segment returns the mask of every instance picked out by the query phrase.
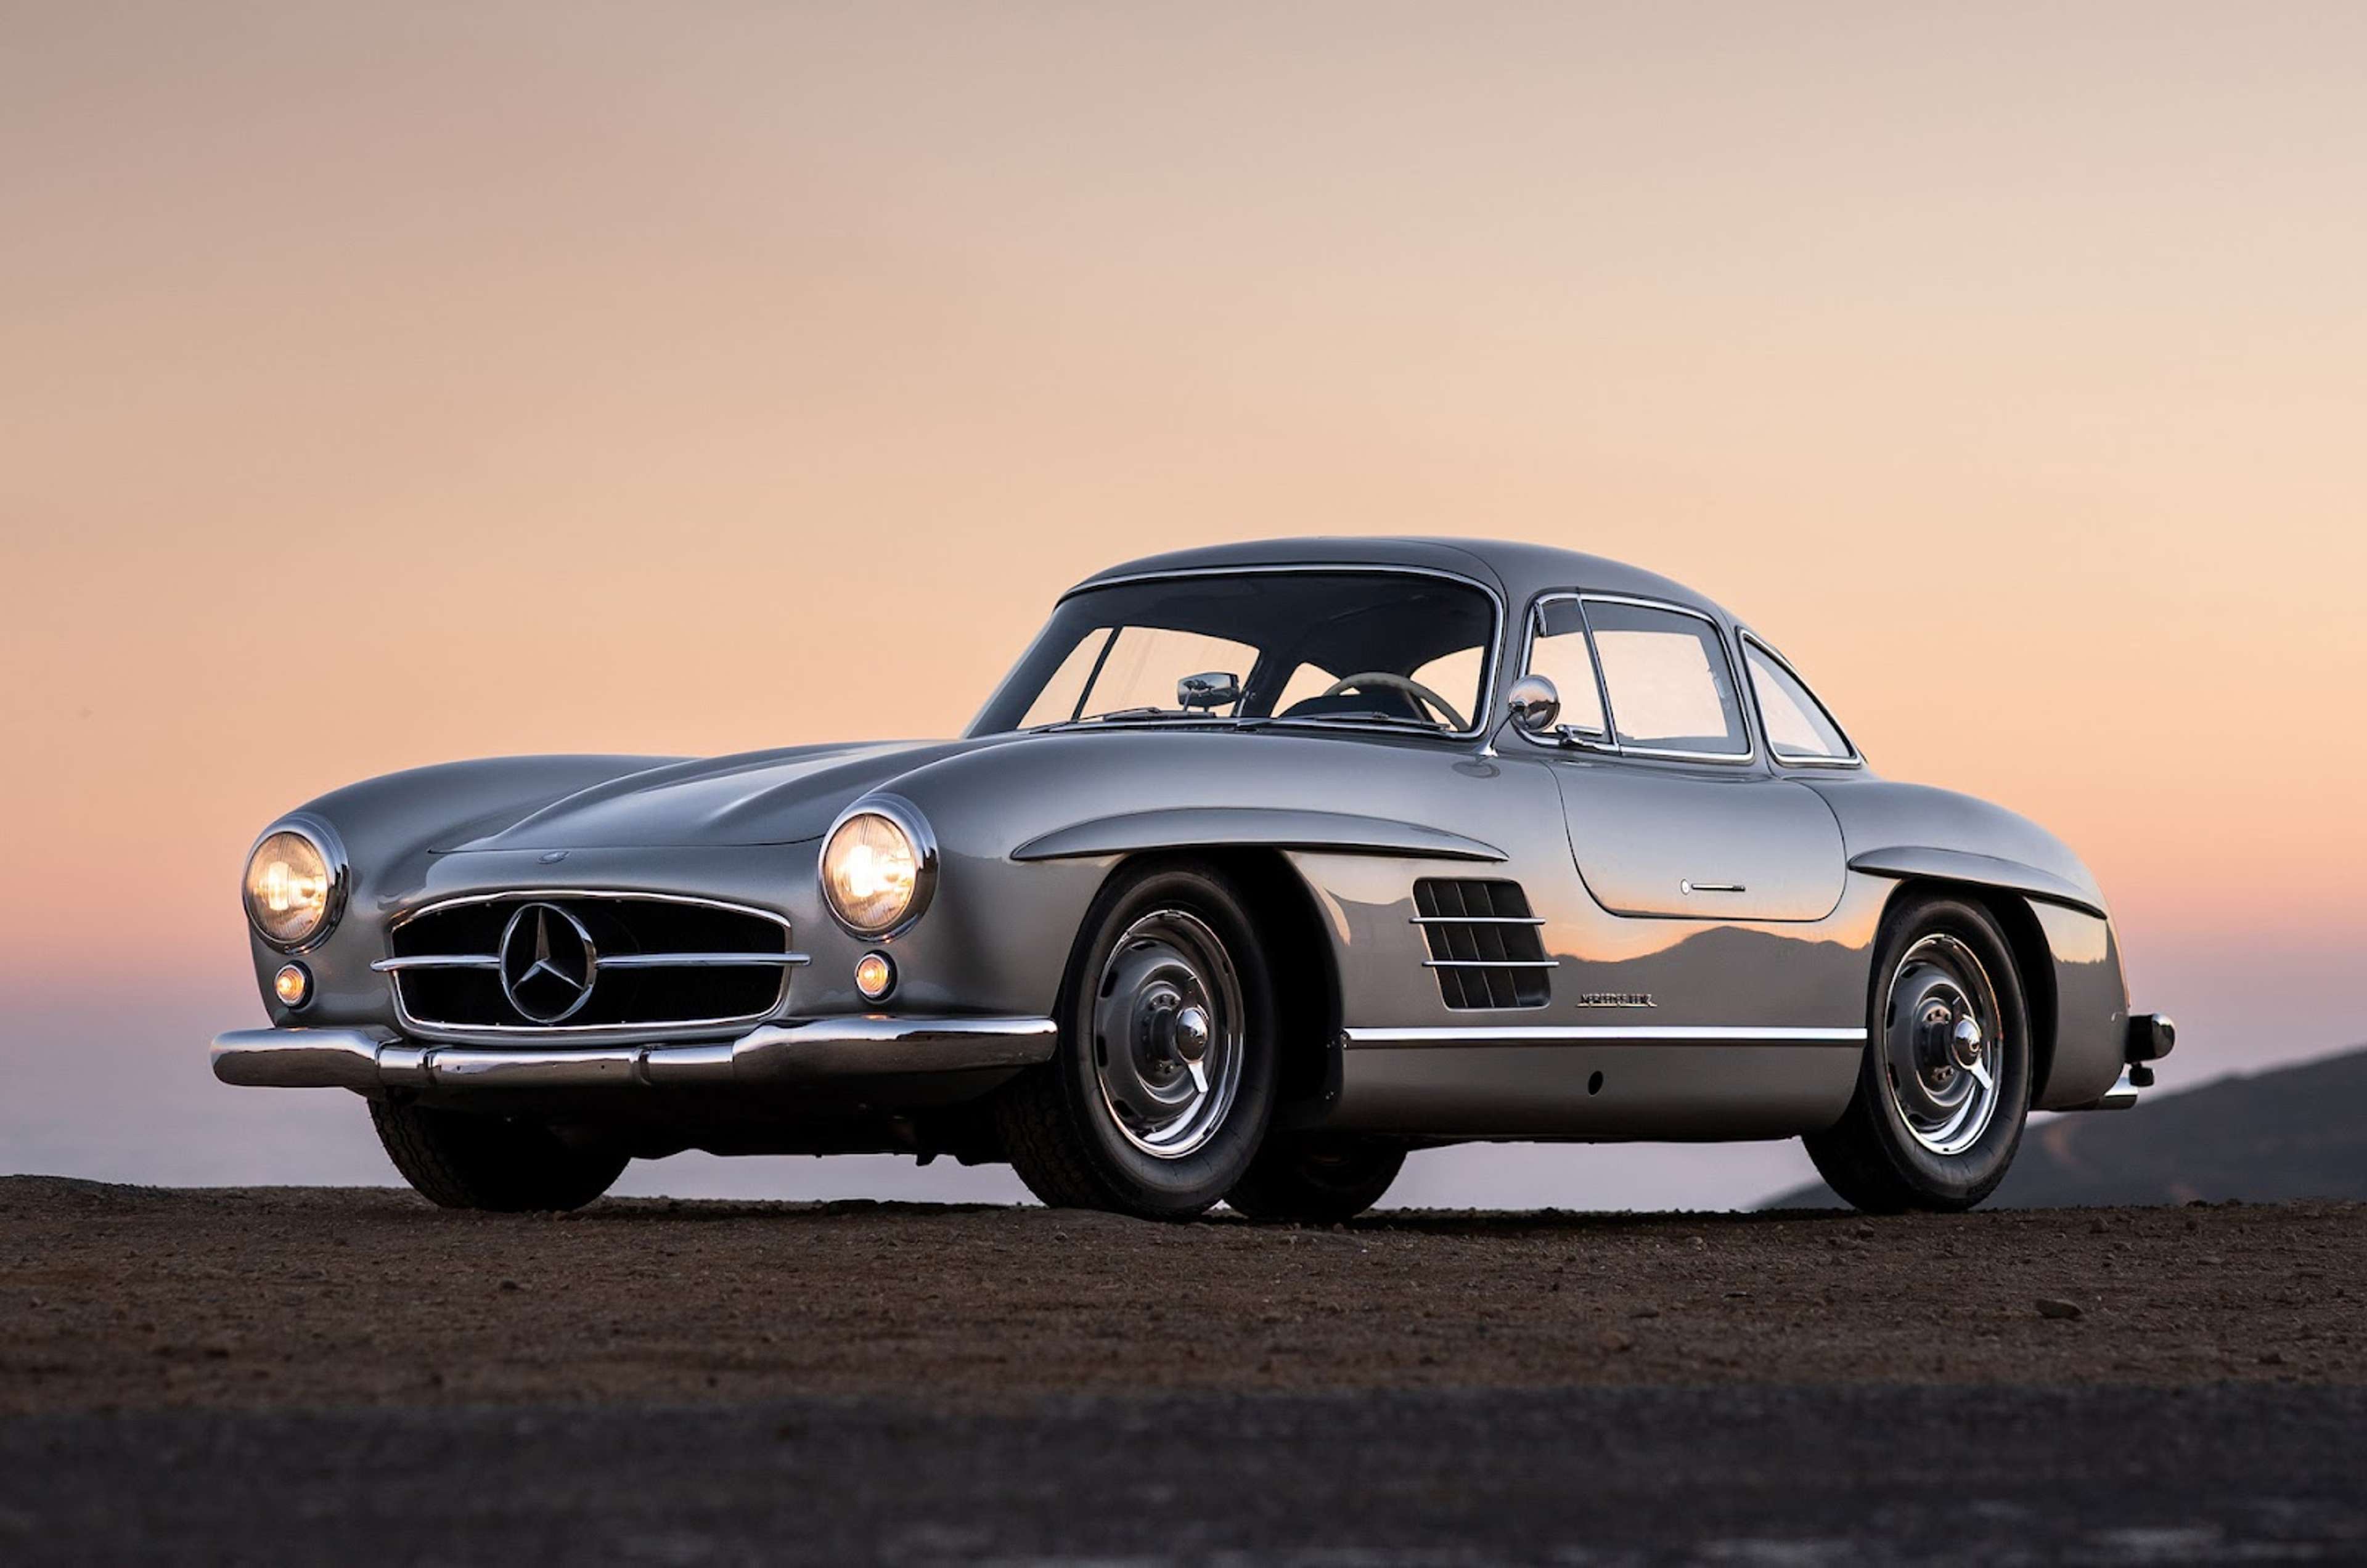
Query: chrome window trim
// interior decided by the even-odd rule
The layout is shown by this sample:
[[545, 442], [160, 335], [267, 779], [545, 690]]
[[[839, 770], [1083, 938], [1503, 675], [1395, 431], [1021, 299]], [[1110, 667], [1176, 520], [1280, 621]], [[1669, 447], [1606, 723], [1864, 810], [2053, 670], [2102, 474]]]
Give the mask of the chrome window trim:
[[[1566, 601], [1580, 604], [1581, 624], [1580, 636], [1586, 639], [1591, 671], [1593, 676], [1599, 705], [1608, 725], [1614, 723], [1610, 707], [1606, 682], [1595, 655], [1591, 632], [1583, 623], [1582, 594], [1577, 590], [1556, 590], [1540, 593], [1531, 602], [1526, 617], [1527, 635], [1521, 650], [1520, 670], [1522, 675], [1533, 674], [1534, 647], [1541, 635], [1543, 612], [1547, 604]], [[1596, 731], [1571, 725], [1570, 733], [1558, 728], [1545, 736], [1515, 725], [1515, 728], [1533, 745], [1558, 750], [1573, 746], [1587, 750], [1616, 755], [1620, 750], [1612, 728]]]
[[[1093, 580], [1072, 587], [1056, 600], [1054, 608], [1081, 594], [1119, 586], [1195, 578], [1301, 574], [1425, 577], [1473, 587], [1487, 596], [1493, 612], [1493, 621], [1477, 691], [1478, 699], [1469, 727], [1459, 730], [1427, 730], [1402, 724], [1372, 724], [1345, 720], [1287, 719], [1270, 716], [1248, 721], [1259, 729], [1283, 728], [1319, 732], [1392, 735], [1403, 738], [1467, 741], [1480, 739], [1491, 731], [1496, 716], [1498, 674], [1504, 659], [1508, 613], [1504, 596], [1496, 587], [1477, 577], [1439, 567], [1366, 563], [1300, 563], [1195, 568], [1143, 572]], [[1223, 728], [1237, 721], [1202, 718], [1193, 721], [1195, 728]]]
[[716, 898], [631, 889], [573, 887], [505, 888], [443, 898], [404, 912], [389, 922], [388, 936], [415, 919], [459, 907], [504, 901], [638, 900], [717, 909], [766, 919], [781, 927], [785, 951], [780, 954], [751, 954], [749, 960], [780, 964], [780, 984], [773, 1004], [760, 1011], [709, 1018], [626, 1024], [460, 1024], [420, 1019], [411, 1013], [403, 998], [398, 966], [413, 967], [393, 955], [370, 966], [386, 974], [401, 1033], [420, 1039], [459, 1043], [554, 1038], [624, 1043], [673, 1040], [742, 1030], [784, 1016], [789, 1004], [791, 977], [810, 957], [793, 951], [794, 926], [787, 917], [776, 911]]
[[[1552, 602], [1575, 601], [1580, 607], [1590, 658], [1607, 728], [1597, 739], [1591, 731], [1569, 738], [1519, 731], [1531, 744], [1555, 750], [1579, 750], [1609, 756], [1716, 765], [1729, 768], [1748, 766], [1759, 761], [1755, 702], [1746, 702], [1734, 656], [1717, 617], [1688, 605], [1640, 596], [1574, 590], [1553, 590], [1536, 595], [1530, 605], [1528, 639], [1522, 650], [1520, 669], [1528, 673], [1544, 607]], [[1709, 626], [1736, 699], [1737, 713], [1745, 732], [1746, 750], [1738, 752], [1706, 752], [1631, 745], [1618, 739], [1616, 714], [1596, 649], [1591, 621], [1585, 616], [1585, 605], [1594, 603], [1624, 604], [1691, 617]]]
[[1761, 736], [1767, 738], [1766, 749], [1771, 761], [1779, 767], [1830, 769], [1864, 768], [1866, 761], [1851, 736], [1829, 707], [1781, 653], [1754, 631], [1738, 625], [1735, 635], [1742, 647], [1743, 678], [1750, 682], [1749, 650], [1754, 649], [1772, 660], [1799, 686], [1849, 748], [1849, 755], [1840, 758], [1791, 758], [1779, 753], [1768, 731], [1755, 683], [1750, 682], [1750, 704], [1753, 718]]

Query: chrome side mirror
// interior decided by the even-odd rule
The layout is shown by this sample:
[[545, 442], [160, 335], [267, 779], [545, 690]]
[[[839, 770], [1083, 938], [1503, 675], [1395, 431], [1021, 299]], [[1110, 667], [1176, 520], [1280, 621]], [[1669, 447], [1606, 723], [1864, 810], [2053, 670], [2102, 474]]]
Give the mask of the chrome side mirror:
[[1184, 710], [1212, 709], [1238, 703], [1241, 695], [1240, 681], [1238, 675], [1230, 672], [1213, 671], [1184, 676], [1177, 682], [1177, 704]]
[[1552, 731], [1559, 716], [1561, 705], [1557, 689], [1552, 681], [1540, 674], [1529, 673], [1513, 682], [1508, 695], [1510, 716], [1516, 727], [1530, 734], [1546, 734]]

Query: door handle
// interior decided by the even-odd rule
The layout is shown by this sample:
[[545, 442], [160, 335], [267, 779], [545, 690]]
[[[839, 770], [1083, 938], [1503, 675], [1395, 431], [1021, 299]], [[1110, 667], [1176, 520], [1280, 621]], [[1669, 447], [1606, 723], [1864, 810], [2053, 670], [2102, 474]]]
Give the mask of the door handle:
[[1742, 893], [1748, 890], [1744, 884], [1700, 882], [1686, 879], [1681, 881], [1681, 890], [1687, 895], [1697, 893]]

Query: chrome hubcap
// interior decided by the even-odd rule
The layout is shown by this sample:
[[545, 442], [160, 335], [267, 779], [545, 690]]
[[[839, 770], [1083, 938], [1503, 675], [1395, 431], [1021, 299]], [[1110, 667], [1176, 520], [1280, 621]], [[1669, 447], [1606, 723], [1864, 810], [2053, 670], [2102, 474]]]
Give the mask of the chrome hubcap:
[[1095, 1069], [1102, 1098], [1117, 1130], [1136, 1147], [1159, 1158], [1180, 1158], [1202, 1147], [1223, 1124], [1237, 1093], [1242, 1063], [1240, 988], [1222, 944], [1203, 920], [1182, 909], [1161, 909], [1141, 917], [1127, 928], [1105, 961], [1093, 1008]]
[[1959, 1154], [1975, 1145], [1992, 1122], [1999, 1099], [1999, 1077], [2003, 1055], [1999, 1004], [1987, 971], [1969, 946], [1954, 936], [1935, 932], [1920, 940], [1905, 953], [1892, 977], [1885, 1007], [1885, 1064], [1892, 1099], [1910, 1135], [1928, 1151], [1943, 1156]]

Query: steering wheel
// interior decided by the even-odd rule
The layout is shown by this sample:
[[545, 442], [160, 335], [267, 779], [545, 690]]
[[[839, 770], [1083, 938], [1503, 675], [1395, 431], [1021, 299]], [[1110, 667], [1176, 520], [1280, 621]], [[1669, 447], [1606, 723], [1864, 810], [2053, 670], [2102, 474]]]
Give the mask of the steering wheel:
[[1444, 699], [1429, 688], [1408, 678], [1386, 671], [1365, 671], [1342, 677], [1319, 695], [1319, 700], [1339, 695], [1353, 688], [1368, 691], [1376, 687], [1402, 692], [1431, 709], [1434, 715], [1450, 722], [1450, 728], [1459, 730], [1470, 728], [1464, 718]]

